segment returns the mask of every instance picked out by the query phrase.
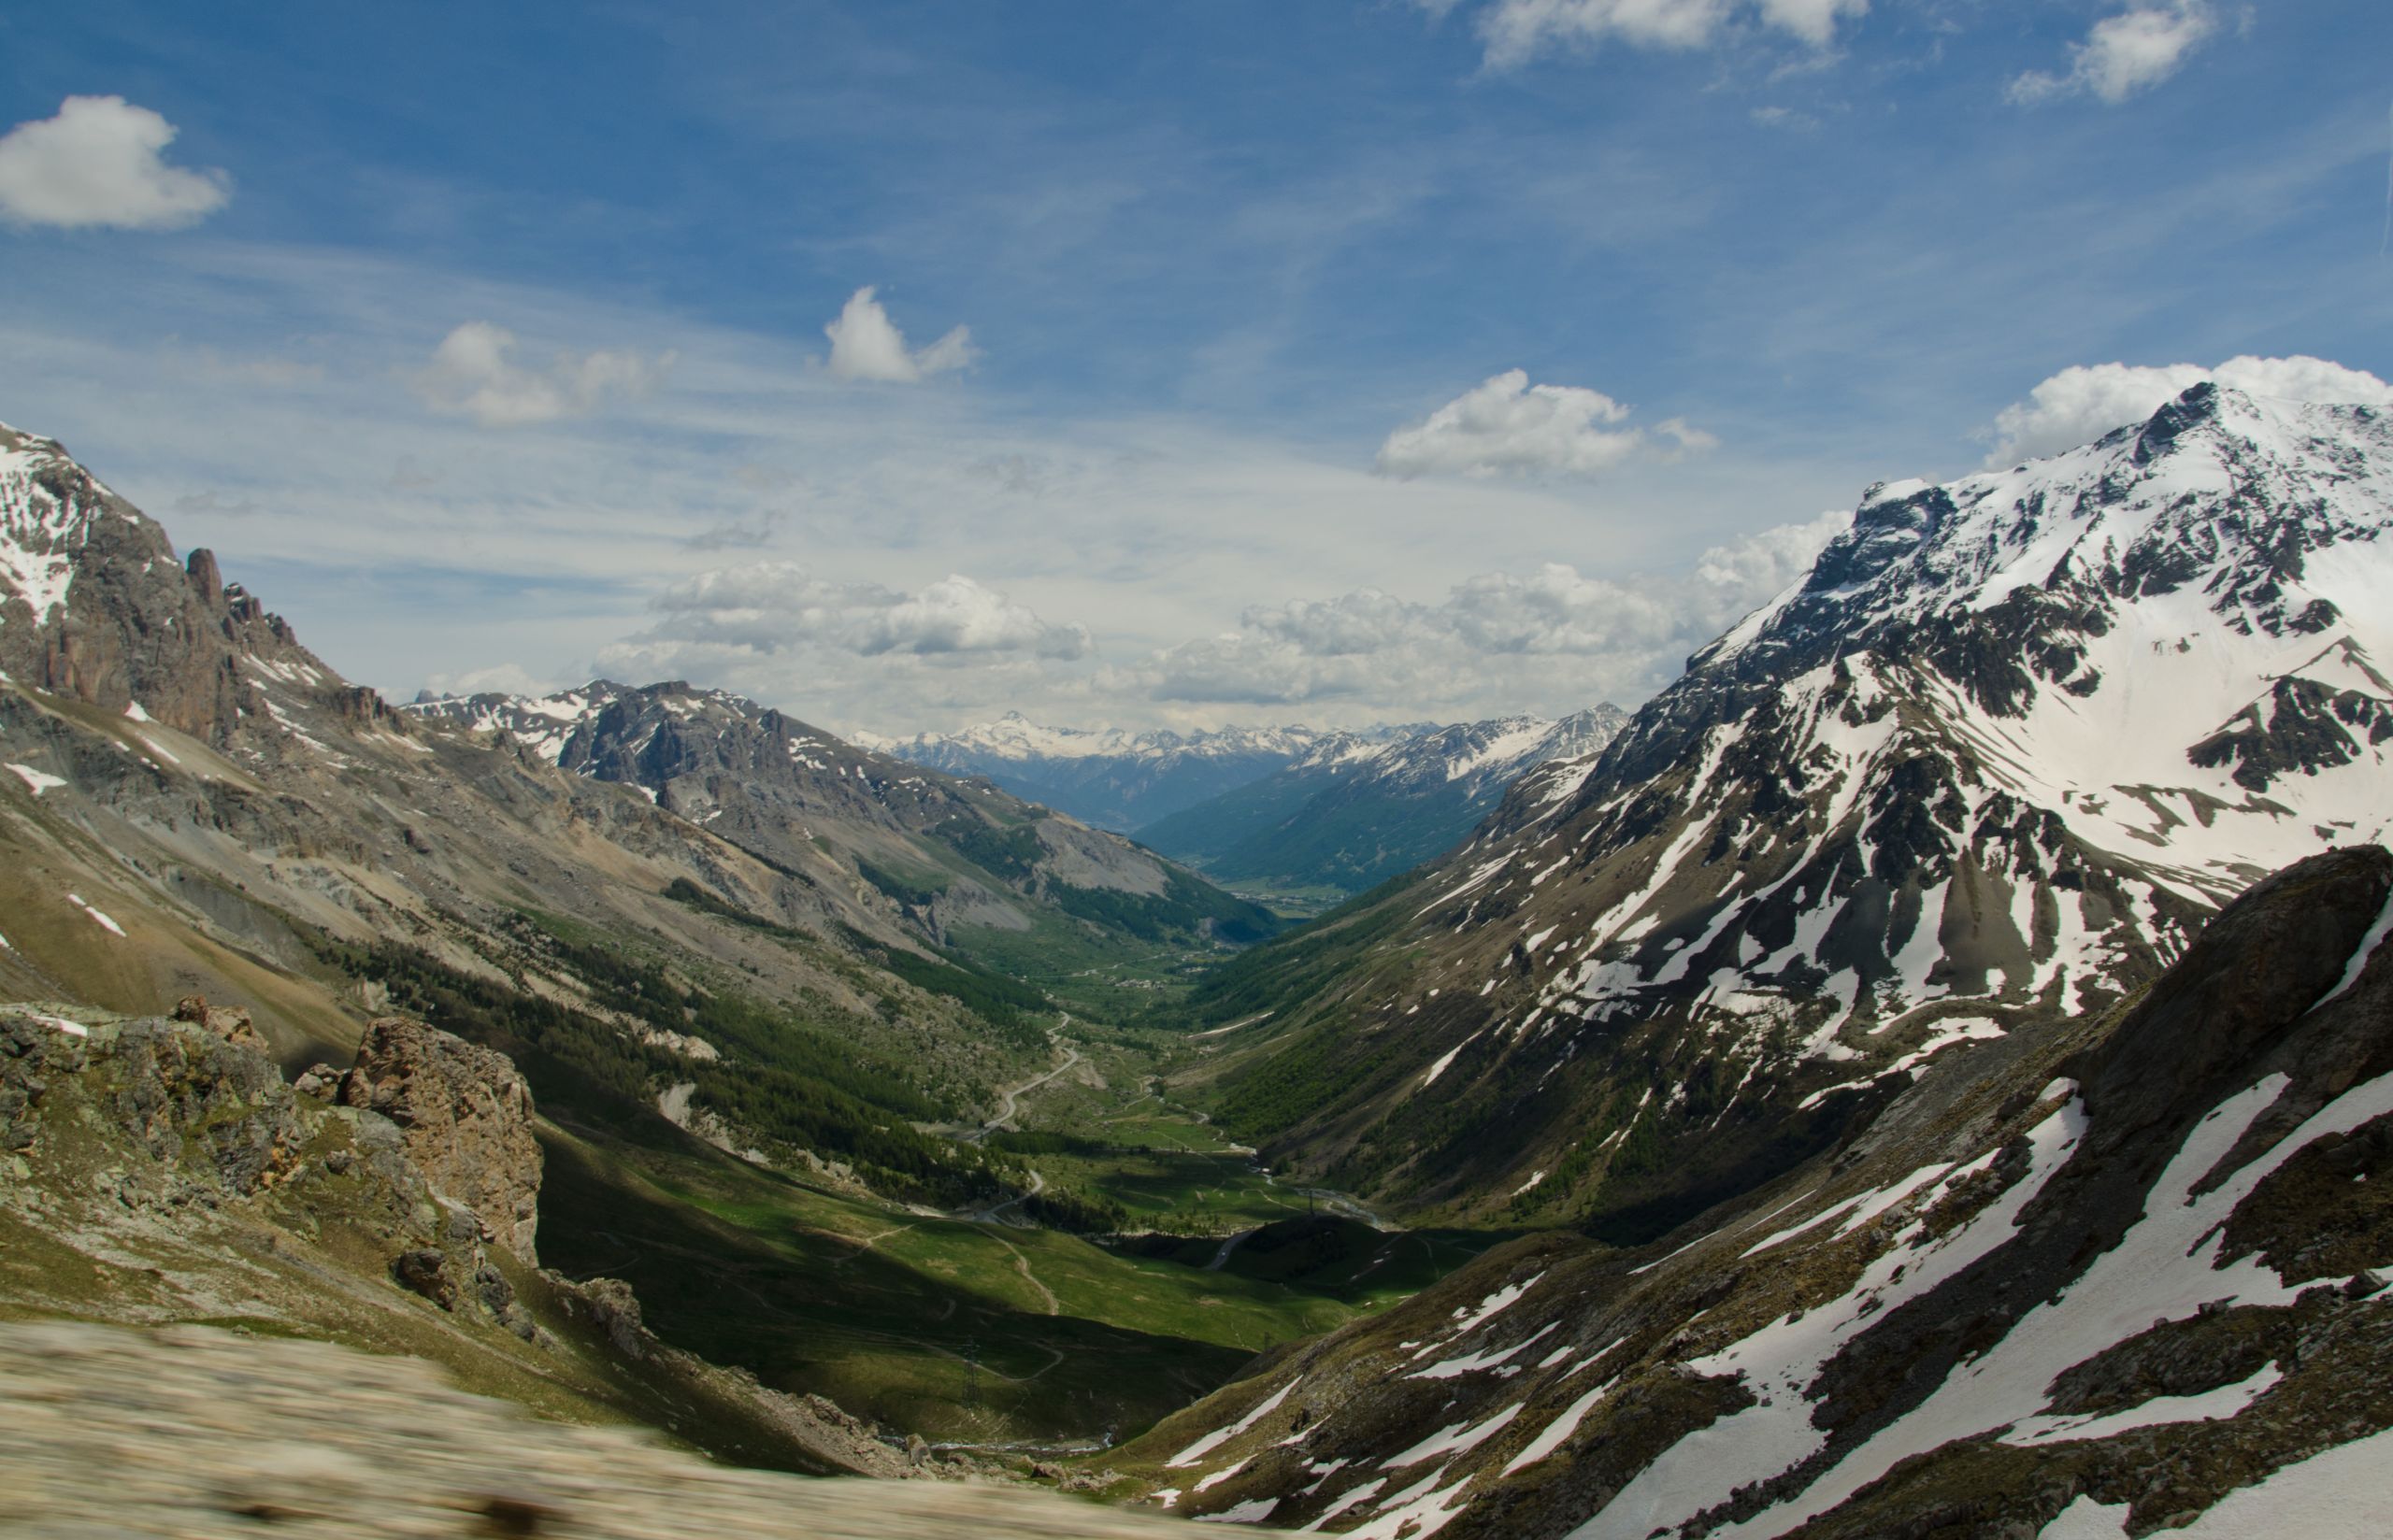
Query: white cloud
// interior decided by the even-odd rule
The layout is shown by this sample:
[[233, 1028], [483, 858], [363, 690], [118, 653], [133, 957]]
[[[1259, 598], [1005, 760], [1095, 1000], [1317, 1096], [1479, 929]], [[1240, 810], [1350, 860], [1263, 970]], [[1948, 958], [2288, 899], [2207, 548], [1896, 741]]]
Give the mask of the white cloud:
[[2067, 368], [2038, 384], [2025, 400], [2004, 407], [1997, 416], [1991, 431], [1996, 445], [1985, 461], [1988, 468], [1999, 468], [2077, 448], [2118, 428], [2141, 421], [2189, 387], [2208, 378], [2253, 394], [2318, 402], [2365, 402], [2393, 406], [2393, 388], [2371, 374], [2309, 356], [2267, 359], [2245, 355], [2231, 359], [2212, 370], [2188, 364], [2137, 367], [2116, 363]]
[[1589, 49], [1613, 39], [1641, 48], [1691, 50], [1712, 45], [1749, 13], [1761, 26], [1788, 34], [1815, 49], [1831, 46], [1840, 19], [1866, 14], [1869, 0], [1496, 0], [1479, 18], [1487, 64], [1498, 68], [1520, 64], [1551, 49]]
[[653, 604], [667, 619], [637, 642], [647, 644], [685, 642], [763, 654], [816, 649], [870, 657], [882, 655], [1016, 654], [1060, 660], [1079, 659], [1091, 651], [1090, 632], [1080, 622], [1050, 624], [1028, 608], [967, 577], [953, 574], [909, 594], [874, 583], [842, 583], [815, 577], [799, 563], [771, 561], [708, 571], [671, 587]]
[[546, 372], [526, 367], [511, 360], [518, 338], [507, 329], [479, 320], [459, 325], [436, 348], [431, 363], [412, 377], [419, 396], [436, 411], [469, 416], [487, 428], [521, 426], [590, 413], [610, 395], [644, 395], [660, 384], [675, 357], [670, 351], [653, 356], [626, 351], [558, 352]]
[[161, 115], [115, 96], [69, 96], [52, 118], [21, 123], [0, 139], [0, 218], [14, 223], [65, 227], [104, 226], [130, 229], [166, 229], [193, 224], [222, 206], [229, 198], [230, 178], [222, 170], [194, 171], [165, 164], [161, 153], [179, 132]]
[[536, 675], [515, 663], [509, 662], [454, 673], [435, 673], [427, 677], [423, 690], [428, 694], [463, 696], [491, 692], [540, 697], [563, 687], [566, 681]]
[[1550, 562], [1526, 574], [1485, 574], [1459, 583], [1437, 605], [1417, 604], [1368, 588], [1333, 598], [1249, 608], [1238, 632], [1167, 649], [1109, 684], [1168, 701], [1283, 706], [1348, 699], [1392, 703], [1417, 713], [1505, 698], [1589, 703], [1605, 696], [1637, 699], [1676, 673], [1685, 656], [1798, 578], [1851, 516], [1834, 511], [1806, 522], [1782, 526], [1705, 551], [1685, 578], [1616, 581]]
[[843, 379], [909, 384], [970, 365], [980, 356], [970, 341], [968, 326], [957, 326], [925, 348], [909, 350], [903, 335], [876, 298], [876, 288], [869, 286], [857, 290], [847, 302], [839, 316], [824, 328], [832, 345], [827, 366], [832, 376]]
[[2013, 103], [2032, 103], [2083, 92], [2114, 105], [2175, 75], [2186, 57], [2216, 30], [2215, 18], [2207, 0], [2168, 0], [2164, 4], [2141, 6], [2096, 22], [2085, 42], [2070, 46], [2070, 69], [2064, 76], [2032, 70], [2014, 78], [2007, 93]]
[[1866, 15], [1870, 0], [1759, 0], [1759, 9], [1765, 23], [1789, 33], [1816, 48], [1826, 49], [1833, 42], [1836, 26], [1841, 17]]
[[1514, 369], [1492, 378], [1438, 409], [1422, 422], [1393, 432], [1379, 450], [1375, 467], [1381, 475], [1409, 479], [1419, 476], [1517, 477], [1587, 477], [1612, 469], [1641, 449], [1655, 449], [1666, 454], [1698, 452], [1717, 447], [1717, 439], [1674, 417], [1656, 425], [1652, 435], [1635, 427], [1609, 431], [1604, 425], [1623, 422], [1632, 409], [1600, 392], [1578, 387], [1529, 384], [1526, 371]]

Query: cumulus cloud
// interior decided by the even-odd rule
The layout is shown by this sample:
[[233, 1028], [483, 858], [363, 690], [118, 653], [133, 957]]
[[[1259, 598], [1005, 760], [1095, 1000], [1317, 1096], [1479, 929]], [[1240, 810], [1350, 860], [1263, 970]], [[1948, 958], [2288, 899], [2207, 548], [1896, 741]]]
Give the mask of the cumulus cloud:
[[1684, 578], [1617, 581], [1553, 563], [1523, 574], [1495, 573], [1468, 578], [1437, 604], [1412, 603], [1373, 589], [1247, 609], [1237, 633], [1193, 641], [1154, 655], [1136, 673], [1138, 684], [1156, 700], [1281, 706], [1342, 699], [1396, 702], [1422, 710], [1490, 698], [1589, 702], [1608, 694], [1635, 698], [1664, 681], [1689, 653], [1801, 577], [1820, 549], [1850, 521], [1845, 512], [1771, 529], [1706, 551]]
[[2170, 0], [2163, 4], [2140, 6], [2097, 22], [2084, 42], [2070, 47], [2070, 67], [2064, 75], [2032, 70], [2013, 79], [2007, 93], [2013, 102], [2026, 105], [2083, 92], [2113, 106], [2175, 75], [2187, 56], [2216, 31], [2216, 20], [2208, 0]]
[[1651, 434], [1638, 427], [1612, 428], [1629, 416], [1632, 408], [1598, 391], [1576, 387], [1529, 384], [1526, 371], [1514, 369], [1492, 378], [1433, 412], [1426, 421], [1392, 433], [1379, 450], [1375, 467], [1380, 474], [1407, 479], [1428, 474], [1475, 477], [1584, 477], [1601, 474], [1643, 449], [1672, 455], [1716, 448], [1717, 439], [1674, 418], [1657, 424]]
[[0, 218], [14, 223], [67, 227], [103, 226], [128, 229], [166, 229], [193, 224], [222, 206], [230, 196], [230, 178], [222, 170], [190, 170], [166, 164], [161, 154], [179, 133], [162, 115], [113, 96], [67, 96], [55, 117], [21, 123], [0, 139]]
[[427, 696], [466, 696], [486, 693], [541, 696], [561, 689], [564, 681], [534, 674], [514, 662], [503, 663], [459, 672], [433, 674], [426, 678], [422, 693]]
[[876, 298], [877, 288], [869, 286], [857, 290], [845, 304], [839, 316], [824, 328], [832, 345], [827, 365], [831, 375], [842, 379], [911, 384], [937, 375], [965, 368], [977, 360], [979, 351], [971, 344], [968, 326], [957, 326], [925, 348], [910, 350], [903, 335]]
[[953, 575], [909, 594], [873, 583], [838, 582], [816, 577], [798, 563], [772, 561], [709, 571], [674, 586], [654, 602], [666, 620], [643, 641], [685, 642], [763, 654], [819, 649], [869, 657], [895, 653], [920, 656], [1012, 654], [1060, 660], [1082, 658], [1093, 648], [1088, 627], [1075, 621], [1056, 625], [966, 576]]
[[429, 364], [414, 374], [413, 383], [420, 397], [435, 411], [468, 416], [485, 427], [523, 426], [589, 413], [609, 396], [641, 396], [658, 387], [673, 362], [674, 354], [645, 355], [628, 351], [557, 352], [545, 371], [513, 362], [517, 337], [506, 329], [479, 320], [458, 326], [439, 343]]
[[[1517, 65], [1553, 49], [1587, 50], [1612, 39], [1648, 49], [1693, 50], [1714, 44], [1741, 21], [1789, 35], [1816, 49], [1831, 46], [1840, 19], [1866, 14], [1869, 0], [1496, 0], [1478, 18], [1488, 65], [1497, 68]], [[1433, 14], [1452, 7], [1432, 5]]]
[[2187, 364], [2137, 367], [2116, 363], [2067, 368], [2038, 384], [2025, 400], [2002, 408], [1989, 432], [1995, 445], [1985, 461], [1988, 468], [2000, 468], [2080, 447], [2115, 429], [2140, 421], [2191, 386], [2208, 378], [2252, 394], [2316, 402], [2359, 402], [2393, 406], [2393, 388], [2371, 374], [2314, 357], [2263, 358], [2245, 355], [2209, 369]]

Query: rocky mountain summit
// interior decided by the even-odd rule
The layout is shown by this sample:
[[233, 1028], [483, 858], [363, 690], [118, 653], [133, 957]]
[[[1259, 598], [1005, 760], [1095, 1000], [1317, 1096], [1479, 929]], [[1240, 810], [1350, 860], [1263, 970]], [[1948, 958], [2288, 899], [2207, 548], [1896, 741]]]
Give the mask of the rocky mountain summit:
[[1029, 930], [1038, 915], [1082, 917], [1119, 901], [1200, 934], [1219, 921], [1225, 938], [1251, 940], [1276, 928], [1268, 914], [1211, 891], [1202, 881], [1118, 836], [1013, 796], [985, 779], [963, 780], [857, 746], [737, 694], [674, 682], [634, 688], [604, 680], [542, 699], [494, 694], [420, 701], [404, 708], [408, 715], [505, 734], [564, 772], [639, 790], [654, 803], [781, 869], [848, 887], [860, 901], [884, 903], [893, 917], [942, 945], [969, 929]]
[[1582, 760], [1605, 747], [1627, 718], [1609, 703], [1556, 720], [1522, 716], [1455, 724], [1376, 740], [1341, 734], [1323, 740], [1285, 769], [1139, 830], [1139, 840], [1167, 854], [1189, 861], [1219, 881], [1318, 885], [1355, 893], [1454, 848], [1495, 807], [1513, 781], [1543, 763]]
[[1177, 1512], [1384, 1536], [2043, 1536], [2357, 1534], [2382, 1526], [2384, 1457], [2393, 1446], [2393, 854], [2370, 846], [2313, 856], [2260, 882], [2196, 934], [2172, 966], [2124, 1005], [2020, 1029], [1934, 1061], [1900, 1100], [1853, 1137], [1646, 1248], [1623, 1251], [1562, 1232], [1515, 1241], [1387, 1314], [1294, 1349], [1122, 1452]]
[[1228, 1063], [1230, 1113], [1286, 1158], [1404, 1201], [1578, 1219], [1613, 1240], [1643, 1239], [1823, 1148], [1939, 1055], [2039, 1022], [2099, 1011], [2157, 974], [2218, 905], [2257, 877], [2318, 848], [2382, 839], [2393, 800], [2393, 692], [2377, 660], [2392, 656], [2393, 419], [2374, 407], [2274, 401], [2204, 383], [2138, 424], [2061, 456], [1950, 483], [1877, 486], [1804, 579], [1695, 657], [1686, 676], [1638, 711], [1601, 755], [1527, 775], [1469, 844], [1384, 903], [1251, 963], [1215, 992], [1215, 1019], [1274, 1013], [1243, 1063]]

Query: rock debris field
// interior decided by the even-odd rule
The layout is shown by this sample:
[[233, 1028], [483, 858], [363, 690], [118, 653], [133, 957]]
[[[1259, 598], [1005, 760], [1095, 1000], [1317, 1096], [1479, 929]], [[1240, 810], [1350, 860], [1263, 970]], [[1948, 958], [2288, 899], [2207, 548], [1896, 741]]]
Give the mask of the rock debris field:
[[421, 1361], [372, 1356], [327, 1344], [251, 1337], [211, 1328], [178, 1327], [153, 1332], [71, 1323], [0, 1324], [0, 1531], [25, 1540], [158, 1535], [188, 1540], [257, 1536], [428, 1537], [532, 1535], [599, 1540], [769, 1536], [824, 1540], [1148, 1540], [1192, 1533], [1184, 1522], [1096, 1506], [1037, 1490], [942, 1482], [814, 1479], [719, 1466], [634, 1432], [535, 1421], [504, 1404], [458, 1391]]

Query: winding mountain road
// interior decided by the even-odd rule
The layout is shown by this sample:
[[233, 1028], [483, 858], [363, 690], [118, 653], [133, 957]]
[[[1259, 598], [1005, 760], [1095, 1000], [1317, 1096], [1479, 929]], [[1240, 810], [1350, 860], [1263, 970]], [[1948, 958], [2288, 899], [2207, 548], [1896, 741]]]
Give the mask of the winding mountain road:
[[1067, 1056], [1065, 1061], [1043, 1074], [1013, 1087], [999, 1090], [999, 1112], [976, 1131], [964, 1136], [964, 1142], [980, 1143], [990, 1134], [1005, 1128], [1017, 1115], [1020, 1097], [1052, 1081], [1082, 1062], [1084, 1057], [1078, 1048], [1058, 1043], [1061, 1027], [1069, 1025], [1071, 1018], [1065, 1012], [1058, 1028], [1049, 1030], [1050, 1046], [1064, 1046]]

